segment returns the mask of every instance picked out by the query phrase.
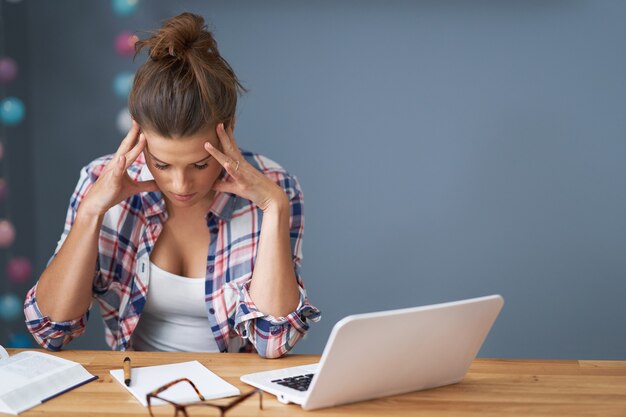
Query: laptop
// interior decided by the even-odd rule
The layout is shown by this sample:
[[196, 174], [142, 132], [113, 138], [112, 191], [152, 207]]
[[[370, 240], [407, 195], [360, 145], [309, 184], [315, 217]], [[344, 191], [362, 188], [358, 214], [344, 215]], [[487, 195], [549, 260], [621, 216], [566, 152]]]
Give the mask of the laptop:
[[335, 324], [324, 350], [319, 363], [242, 375], [241, 381], [275, 395], [281, 403], [298, 403], [306, 410], [325, 408], [457, 383], [462, 380], [480, 349], [503, 305], [504, 301], [500, 294], [483, 297], [425, 306], [347, 316]]

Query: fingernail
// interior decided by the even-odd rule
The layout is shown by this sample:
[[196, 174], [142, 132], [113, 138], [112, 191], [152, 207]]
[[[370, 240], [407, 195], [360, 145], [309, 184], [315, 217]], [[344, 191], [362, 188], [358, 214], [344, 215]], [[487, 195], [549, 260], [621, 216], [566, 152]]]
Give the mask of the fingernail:
[[212, 144], [209, 142], [205, 142], [205, 146], [208, 146], [209, 148], [213, 148]]

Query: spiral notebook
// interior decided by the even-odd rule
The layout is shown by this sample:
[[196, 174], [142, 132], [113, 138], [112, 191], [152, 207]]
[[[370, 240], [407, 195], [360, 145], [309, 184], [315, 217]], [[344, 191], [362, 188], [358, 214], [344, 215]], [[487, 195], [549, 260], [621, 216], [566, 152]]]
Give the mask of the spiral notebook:
[[[224, 380], [212, 372], [198, 361], [188, 361], [190, 362], [177, 363], [162, 365], [131, 368], [131, 386], [125, 386], [123, 369], [110, 370], [110, 374], [144, 406], [147, 406], [146, 395], [156, 389], [179, 378], [188, 378], [193, 382], [201, 393], [207, 400], [240, 395], [239, 389]], [[160, 393], [160, 397], [182, 404], [195, 402], [199, 401], [197, 394], [188, 383], [181, 382]], [[154, 406], [165, 403], [162, 401], [153, 401]]]

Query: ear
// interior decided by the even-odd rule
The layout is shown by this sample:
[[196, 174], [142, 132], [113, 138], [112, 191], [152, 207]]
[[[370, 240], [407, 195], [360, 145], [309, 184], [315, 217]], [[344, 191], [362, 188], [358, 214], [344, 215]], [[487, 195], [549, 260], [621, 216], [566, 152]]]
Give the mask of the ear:
[[236, 123], [236, 118], [234, 115], [233, 117], [230, 122], [230, 123], [232, 127], [233, 132], [234, 132]]

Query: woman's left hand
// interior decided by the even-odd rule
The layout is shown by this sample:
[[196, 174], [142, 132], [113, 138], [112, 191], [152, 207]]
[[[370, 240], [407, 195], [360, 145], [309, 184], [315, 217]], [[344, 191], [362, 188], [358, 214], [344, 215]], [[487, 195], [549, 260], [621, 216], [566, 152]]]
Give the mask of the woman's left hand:
[[228, 180], [217, 180], [213, 187], [214, 191], [232, 193], [251, 201], [265, 212], [270, 208], [288, 205], [288, 199], [286, 194], [280, 186], [272, 181], [247, 162], [242, 155], [235, 141], [232, 124], [225, 131], [223, 123], [218, 123], [216, 127], [217, 134], [223, 149], [223, 153], [207, 141], [204, 145], [206, 151], [210, 154], [222, 165], [229, 175]]

